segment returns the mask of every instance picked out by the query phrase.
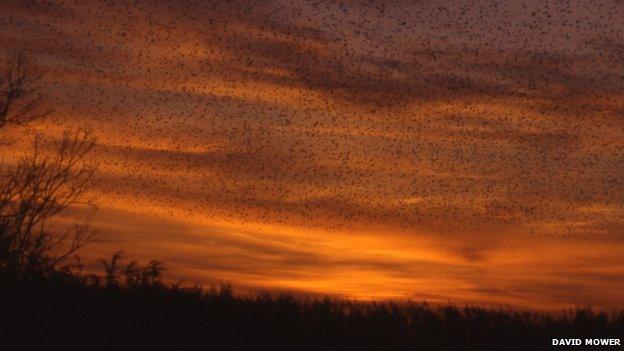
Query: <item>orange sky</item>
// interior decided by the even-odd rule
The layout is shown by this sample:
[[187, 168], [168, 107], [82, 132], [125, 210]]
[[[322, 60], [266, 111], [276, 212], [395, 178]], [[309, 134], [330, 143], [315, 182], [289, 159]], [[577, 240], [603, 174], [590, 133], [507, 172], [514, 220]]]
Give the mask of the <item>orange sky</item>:
[[[93, 156], [99, 165], [99, 185], [93, 191], [99, 210], [96, 219], [98, 240], [82, 252], [86, 262], [122, 249], [129, 258], [160, 259], [167, 264], [169, 278], [204, 283], [228, 280], [241, 291], [280, 290], [364, 299], [404, 298], [509, 305], [549, 309], [575, 305], [617, 307], [624, 295], [624, 246], [621, 233], [624, 222], [624, 135], [623, 8], [618, 2], [547, 1], [492, 5], [492, 1], [452, 2], [341, 2], [155, 1], [138, 4], [58, 1], [29, 3], [11, 0], [1, 3], [0, 43], [4, 53], [25, 47], [46, 71], [45, 86], [55, 113], [32, 127], [49, 138], [56, 139], [65, 128], [91, 128], [99, 140]], [[27, 150], [23, 139], [2, 150], [9, 153]]]

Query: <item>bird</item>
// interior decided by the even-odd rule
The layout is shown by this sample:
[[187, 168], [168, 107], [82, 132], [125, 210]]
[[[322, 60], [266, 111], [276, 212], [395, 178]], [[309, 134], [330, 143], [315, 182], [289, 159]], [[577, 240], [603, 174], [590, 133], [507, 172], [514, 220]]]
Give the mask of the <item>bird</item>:
[[[470, 265], [522, 242], [536, 247], [550, 240], [592, 240], [603, 245], [621, 239], [624, 226], [624, 160], [622, 154], [624, 122], [622, 61], [624, 57], [623, 7], [616, 1], [438, 1], [434, 2], [372, 1], [187, 1], [111, 2], [87, 1], [78, 3], [6, 0], [1, 6], [0, 42], [5, 52], [26, 48], [45, 72], [42, 89], [48, 92], [56, 113], [38, 122], [43, 133], [53, 140], [62, 127], [90, 126], [99, 141], [93, 157], [100, 163], [100, 183], [94, 191], [102, 198], [101, 211], [118, 209], [200, 228], [197, 222], [266, 225], [322, 233], [320, 240], [338, 240], [340, 232], [357, 242], [365, 232], [380, 232], [401, 241], [426, 236], [461, 264]], [[233, 240], [220, 249], [269, 257]], [[145, 226], [146, 235], [173, 245], [188, 236], [163, 238]], [[481, 244], [478, 255], [466, 255], [472, 242]], [[291, 244], [274, 243], [276, 250]], [[261, 264], [273, 267], [270, 258]]]

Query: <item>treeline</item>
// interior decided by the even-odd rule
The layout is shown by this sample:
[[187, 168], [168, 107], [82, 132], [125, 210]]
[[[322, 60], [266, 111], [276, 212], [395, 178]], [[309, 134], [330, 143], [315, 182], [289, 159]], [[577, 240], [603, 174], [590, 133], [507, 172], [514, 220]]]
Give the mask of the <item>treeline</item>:
[[137, 350], [533, 350], [551, 349], [551, 338], [619, 337], [624, 330], [624, 312], [595, 312], [588, 308], [571, 310], [556, 316], [543, 313], [478, 307], [434, 306], [423, 303], [363, 303], [341, 300], [303, 300], [284, 295], [235, 296], [228, 284], [217, 288], [184, 287], [162, 282], [154, 265], [120, 265], [118, 256], [115, 263], [107, 262], [107, 271], [98, 276], [61, 271], [36, 279], [25, 279], [5, 274], [0, 276], [0, 317], [3, 321], [0, 346], [19, 345], [16, 349]]

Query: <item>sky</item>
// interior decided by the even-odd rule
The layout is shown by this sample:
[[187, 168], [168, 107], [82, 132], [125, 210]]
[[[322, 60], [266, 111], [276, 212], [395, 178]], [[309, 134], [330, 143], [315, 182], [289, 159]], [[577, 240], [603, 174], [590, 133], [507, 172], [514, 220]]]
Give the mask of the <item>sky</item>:
[[[287, 291], [306, 296], [328, 295], [361, 300], [421, 300], [552, 309], [573, 306], [620, 307], [624, 292], [624, 152], [624, 4], [620, 1], [240, 1], [4, 1], [0, 5], [0, 44], [2, 56], [24, 49], [46, 73], [42, 84], [54, 113], [29, 127], [53, 142], [68, 128], [91, 129], [98, 143], [90, 158], [98, 164], [98, 183], [88, 195], [97, 203], [97, 239], [80, 253], [88, 267], [96, 268], [96, 260], [123, 249], [126, 259], [165, 261], [168, 279], [204, 284], [230, 281], [238, 292]], [[2, 147], [6, 155], [29, 152], [23, 129], [12, 129], [13, 142]]]

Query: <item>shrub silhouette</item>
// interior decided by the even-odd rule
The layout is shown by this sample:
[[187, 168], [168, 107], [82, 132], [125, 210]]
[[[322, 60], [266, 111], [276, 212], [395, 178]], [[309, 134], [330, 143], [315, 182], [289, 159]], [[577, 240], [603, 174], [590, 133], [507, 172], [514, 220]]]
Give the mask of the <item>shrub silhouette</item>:
[[[105, 286], [110, 288], [123, 286], [124, 285], [130, 288], [142, 288], [158, 286], [162, 285], [161, 277], [165, 268], [162, 262], [155, 260], [151, 260], [144, 266], [135, 261], [131, 262], [124, 267], [120, 262], [122, 257], [122, 251], [118, 251], [113, 254], [109, 260], [101, 259], [104, 270], [104, 278]], [[90, 278], [96, 286], [99, 285], [99, 278]]]

